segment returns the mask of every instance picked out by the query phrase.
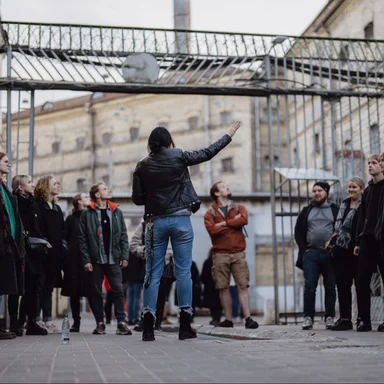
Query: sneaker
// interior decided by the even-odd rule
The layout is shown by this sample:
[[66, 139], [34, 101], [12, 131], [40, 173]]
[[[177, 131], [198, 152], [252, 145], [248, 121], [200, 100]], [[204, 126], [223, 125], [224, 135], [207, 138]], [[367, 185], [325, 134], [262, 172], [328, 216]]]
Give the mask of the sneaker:
[[311, 317], [306, 316], [308, 317], [305, 317], [302, 325], [302, 330], [309, 330], [313, 328], [313, 322], [311, 318]]
[[142, 332], [143, 330], [142, 323], [140, 322], [134, 326], [133, 330], [138, 332]]
[[221, 322], [216, 326], [218, 327], [233, 328], [234, 326], [233, 322], [229, 320], [225, 319], [225, 320]]
[[131, 326], [135, 325], [135, 324], [133, 320], [128, 320], [128, 323], [127, 324]]
[[332, 327], [331, 328], [332, 331], [338, 331], [351, 330], [353, 329], [353, 325], [351, 320], [341, 318], [336, 321], [334, 326]]
[[325, 328], [328, 330], [335, 326], [334, 318], [330, 317], [327, 317], [325, 323]]
[[0, 340], [12, 339], [16, 338], [16, 334], [15, 334], [12, 332], [8, 332], [8, 331], [4, 329], [0, 329]]
[[102, 335], [106, 334], [105, 328], [105, 324], [101, 322], [99, 323], [98, 323], [96, 327], [92, 333], [92, 334], [97, 335]]
[[130, 329], [129, 330], [128, 325], [126, 321], [121, 321], [123, 322], [119, 322], [117, 326], [116, 333], [118, 335], [132, 335], [132, 333]]
[[47, 329], [45, 323], [43, 321], [39, 321], [35, 323], [40, 327], [45, 328], [43, 329]]
[[378, 326], [377, 331], [378, 332], [384, 332], [384, 322]]
[[45, 323], [45, 328], [47, 329], [48, 333], [58, 334], [62, 332], [57, 328], [55, 324], [51, 323]]
[[246, 319], [245, 326], [246, 329], [257, 329], [259, 326], [259, 324], [250, 317]]
[[219, 325], [220, 321], [216, 320], [211, 320], [209, 324], [215, 327], [217, 327]]

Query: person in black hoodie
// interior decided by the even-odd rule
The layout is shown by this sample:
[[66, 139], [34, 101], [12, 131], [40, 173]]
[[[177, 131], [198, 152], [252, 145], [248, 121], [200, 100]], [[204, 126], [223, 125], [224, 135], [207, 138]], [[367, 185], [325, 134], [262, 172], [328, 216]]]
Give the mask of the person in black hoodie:
[[[23, 332], [25, 320], [25, 316], [21, 315], [23, 311], [28, 317], [26, 335], [47, 335], [47, 330], [36, 323], [37, 309], [39, 305], [39, 297], [42, 291], [44, 279], [44, 264], [48, 248], [51, 245], [47, 242], [39, 247], [32, 248], [29, 241], [26, 241], [25, 281], [25, 294], [20, 305], [19, 330]], [[19, 210], [24, 229], [24, 235], [28, 238], [34, 238], [43, 239], [42, 228], [42, 224], [39, 218], [39, 213], [33, 195], [35, 186], [31, 177], [27, 175], [16, 175], [12, 180], [12, 186], [13, 194], [17, 196]], [[20, 308], [25, 307], [25, 312]]]
[[[356, 237], [356, 246], [353, 253], [358, 257], [358, 277], [357, 281], [358, 291], [357, 293], [359, 318], [357, 328], [357, 332], [364, 332], [372, 330], [370, 311], [371, 307], [371, 290], [370, 285], [373, 273], [377, 271], [377, 266], [383, 279], [384, 273], [384, 261], [381, 256], [380, 247], [380, 240], [377, 236], [377, 230], [376, 228], [382, 214], [382, 208], [380, 212], [380, 203], [384, 190], [383, 160], [380, 163], [380, 156], [376, 154], [368, 156], [368, 171], [372, 178], [369, 183], [363, 194], [360, 209], [357, 227]], [[378, 331], [384, 331], [384, 323], [378, 327]]]
[[8, 339], [16, 337], [16, 332], [20, 337], [23, 333], [19, 329], [17, 320], [19, 304], [19, 298], [24, 292], [24, 274], [25, 254], [23, 228], [18, 208], [16, 197], [12, 195], [3, 180], [8, 175], [11, 165], [6, 153], [0, 152], [0, 295], [8, 295], [8, 311], [10, 316], [11, 324], [9, 333], [0, 328], [0, 339]]
[[60, 287], [61, 283], [61, 274], [64, 252], [67, 247], [64, 238], [64, 220], [62, 211], [60, 207], [56, 202], [58, 196], [60, 192], [60, 185], [52, 175], [40, 177], [36, 185], [35, 192], [36, 203], [38, 208], [45, 232], [44, 237], [48, 240], [52, 247], [48, 251], [47, 260], [45, 264], [45, 277], [42, 295], [40, 304], [43, 315], [43, 323], [38, 324], [45, 326], [49, 333], [58, 333], [62, 332], [52, 322], [52, 295], [55, 287]]
[[64, 255], [64, 262], [63, 266], [64, 274], [63, 284], [61, 294], [63, 296], [70, 297], [70, 303], [72, 315], [74, 321], [70, 329], [71, 332], [80, 332], [80, 325], [81, 321], [80, 312], [80, 301], [81, 297], [87, 297], [89, 304], [92, 310], [91, 288], [90, 286], [89, 275], [85, 273], [78, 240], [79, 234], [80, 217], [82, 213], [90, 204], [90, 197], [84, 192], [73, 197], [72, 201], [73, 209], [72, 213], [66, 218], [64, 226], [64, 238], [68, 245], [68, 250]]
[[298, 217], [295, 227], [295, 240], [299, 248], [299, 255], [296, 266], [304, 271], [304, 320], [302, 326], [302, 330], [307, 330], [312, 329], [315, 312], [316, 291], [320, 275], [322, 274], [325, 291], [325, 313], [326, 329], [330, 329], [334, 324], [336, 295], [335, 282], [335, 277], [331, 261], [331, 254], [326, 249], [326, 244], [334, 232], [334, 226], [338, 212], [338, 205], [328, 202], [328, 197], [330, 186], [327, 182], [319, 181], [313, 185], [312, 192], [312, 199], [309, 205], [303, 208]]

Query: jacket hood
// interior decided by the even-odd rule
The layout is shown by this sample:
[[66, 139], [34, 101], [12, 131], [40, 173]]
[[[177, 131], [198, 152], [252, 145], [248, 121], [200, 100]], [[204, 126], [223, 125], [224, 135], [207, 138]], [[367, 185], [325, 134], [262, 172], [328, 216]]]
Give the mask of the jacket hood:
[[384, 179], [378, 182], [379, 183], [374, 183], [372, 178], [370, 181], [369, 179], [368, 185], [373, 186], [380, 185], [384, 184]]
[[[118, 204], [114, 203], [113, 202], [108, 200], [107, 203], [110, 208], [112, 211], [113, 212], [115, 211], [118, 206]], [[89, 206], [91, 209], [95, 210], [96, 206], [96, 203], [92, 201]]]

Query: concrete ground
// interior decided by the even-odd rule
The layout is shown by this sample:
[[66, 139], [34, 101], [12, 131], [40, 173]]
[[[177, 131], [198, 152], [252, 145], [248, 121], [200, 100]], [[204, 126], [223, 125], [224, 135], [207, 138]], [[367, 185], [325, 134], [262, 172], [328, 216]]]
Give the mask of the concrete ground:
[[[115, 325], [107, 326], [107, 336], [91, 335], [95, 323], [89, 315], [82, 320], [81, 334], [71, 334], [71, 342], [66, 345], [60, 344], [61, 334], [52, 334], [43, 337], [25, 336], [16, 339], [0, 341], [0, 382], [33, 382], [46, 383], [63, 382], [70, 383], [169, 382], [300, 382], [383, 382], [384, 334], [375, 332], [359, 333], [354, 331], [340, 332], [325, 331], [324, 324], [315, 324], [313, 331], [301, 331], [300, 326], [291, 325], [281, 326], [261, 326], [256, 330], [245, 330], [243, 325], [238, 325], [233, 329], [222, 329], [209, 326], [209, 317], [196, 317], [195, 326], [199, 332], [197, 339], [182, 341], [177, 339], [176, 318], [171, 319], [176, 324], [164, 327], [165, 332], [156, 332], [156, 342], [142, 343], [140, 333], [134, 332], [132, 336], [115, 336]], [[60, 325], [60, 320], [55, 320], [56, 325]]]

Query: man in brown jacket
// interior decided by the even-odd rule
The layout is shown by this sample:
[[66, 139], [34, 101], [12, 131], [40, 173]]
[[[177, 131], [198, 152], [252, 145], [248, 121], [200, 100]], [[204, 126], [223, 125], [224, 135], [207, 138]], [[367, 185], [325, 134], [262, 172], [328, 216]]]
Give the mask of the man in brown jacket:
[[211, 207], [204, 215], [204, 221], [206, 229], [211, 237], [213, 254], [213, 262], [212, 275], [217, 289], [219, 289], [221, 302], [224, 309], [225, 320], [219, 323], [219, 327], [233, 327], [232, 314], [232, 301], [230, 291], [230, 277], [232, 273], [238, 289], [240, 303], [244, 316], [246, 320], [245, 327], [249, 329], [257, 329], [259, 324], [250, 317], [250, 310], [248, 289], [249, 279], [249, 270], [246, 261], [245, 253], [246, 243], [243, 231], [243, 227], [248, 224], [248, 213], [246, 209], [243, 205], [235, 203], [230, 200], [231, 194], [230, 190], [223, 181], [218, 181], [211, 187], [210, 194], [215, 203]]

